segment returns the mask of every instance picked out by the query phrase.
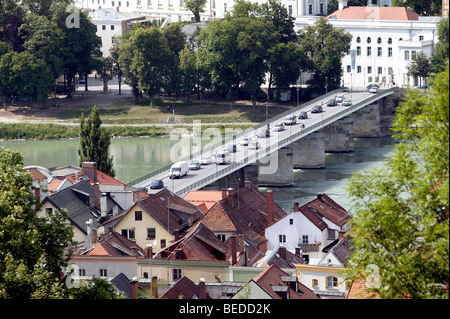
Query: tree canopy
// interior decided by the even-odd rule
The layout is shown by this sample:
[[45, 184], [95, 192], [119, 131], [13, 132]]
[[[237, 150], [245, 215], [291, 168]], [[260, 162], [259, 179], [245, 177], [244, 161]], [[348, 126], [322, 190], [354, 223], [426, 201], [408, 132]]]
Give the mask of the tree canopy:
[[351, 230], [355, 250], [350, 260], [348, 276], [353, 281], [365, 281], [371, 274], [371, 270], [376, 269], [380, 279], [373, 285], [369, 285], [368, 291], [376, 293], [382, 298], [448, 298], [449, 270], [449, 101], [449, 67], [436, 76], [428, 92], [410, 90], [396, 113], [393, 129], [400, 141], [395, 147], [395, 151], [383, 168], [356, 173], [348, 185], [349, 196], [353, 200]]

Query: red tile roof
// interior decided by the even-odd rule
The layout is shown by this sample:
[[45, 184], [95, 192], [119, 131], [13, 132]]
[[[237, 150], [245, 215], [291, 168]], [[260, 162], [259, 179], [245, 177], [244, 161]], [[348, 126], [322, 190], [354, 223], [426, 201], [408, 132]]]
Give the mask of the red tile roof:
[[420, 15], [404, 7], [377, 7], [373, 6], [367, 7], [349, 6], [351, 7], [346, 7], [342, 10], [338, 10], [334, 12], [327, 16], [328, 19], [333, 19], [333, 18], [341, 20], [343, 19], [354, 20], [397, 20], [403, 21], [418, 20]]
[[183, 198], [194, 204], [199, 207], [203, 204], [207, 209], [204, 213], [208, 210], [218, 201], [222, 199], [223, 199], [223, 192], [221, 191], [213, 191], [198, 190], [194, 191], [189, 191]]
[[[184, 276], [176, 282], [173, 286], [162, 295], [160, 299], [196, 299], [200, 297], [200, 287], [187, 277]], [[210, 299], [209, 295], [206, 294], [207, 299]]]
[[118, 257], [128, 256], [141, 257], [145, 256], [144, 250], [138, 245], [117, 232], [112, 231], [101, 237], [100, 241], [96, 244], [92, 250], [88, 251], [85, 255], [89, 256]]
[[361, 280], [353, 281], [351, 284], [348, 291], [347, 296], [346, 294], [346, 299], [378, 299], [380, 298], [378, 294], [371, 292], [368, 291], [368, 288], [366, 284], [365, 279], [359, 279]]
[[331, 199], [328, 195], [324, 194], [319, 194], [315, 199], [307, 203], [300, 207], [300, 211], [317, 227], [321, 230], [325, 229], [328, 225], [321, 219], [324, 217], [335, 224], [339, 226], [343, 226], [351, 217], [344, 208]]
[[40, 180], [45, 180], [48, 178], [40, 172], [40, 171], [35, 168], [29, 168], [25, 170], [32, 175], [32, 179], [33, 181]]
[[[298, 281], [296, 277], [294, 278], [276, 266], [272, 265], [261, 273], [256, 276], [253, 280], [263, 289], [275, 299], [322, 299], [314, 293], [314, 292]], [[285, 287], [286, 292], [285, 295], [276, 292], [277, 288], [274, 289], [273, 287]], [[285, 281], [288, 276], [291, 280], [295, 280], [291, 284]]]

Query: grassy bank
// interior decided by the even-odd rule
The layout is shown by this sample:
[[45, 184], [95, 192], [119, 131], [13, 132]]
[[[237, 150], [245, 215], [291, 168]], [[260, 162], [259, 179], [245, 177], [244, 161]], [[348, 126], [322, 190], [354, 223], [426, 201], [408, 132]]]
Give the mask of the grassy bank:
[[[20, 123], [0, 123], [0, 140], [32, 140], [30, 139], [42, 140], [68, 138], [77, 138], [79, 134], [77, 125], [40, 124]], [[170, 129], [183, 128], [192, 133], [192, 126], [186, 125], [167, 127], [153, 126], [111, 126], [105, 127], [108, 132], [114, 136], [125, 137], [138, 137], [142, 136], [151, 137], [165, 135], [170, 133]], [[218, 125], [216, 126], [202, 126], [202, 131], [211, 127], [218, 128], [224, 135], [226, 129], [232, 127], [232, 125]], [[250, 125], [233, 125], [235, 129], [245, 129], [252, 126]]]

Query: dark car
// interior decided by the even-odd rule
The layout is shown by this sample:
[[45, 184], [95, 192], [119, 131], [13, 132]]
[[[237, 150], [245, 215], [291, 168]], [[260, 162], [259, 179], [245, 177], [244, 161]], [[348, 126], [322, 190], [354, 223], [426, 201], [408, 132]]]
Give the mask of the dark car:
[[153, 180], [150, 185], [150, 188], [153, 189], [159, 189], [164, 187], [164, 184], [162, 180], [158, 179], [157, 180]]
[[306, 111], [301, 111], [299, 114], [298, 119], [306, 119], [308, 118], [307, 113]]
[[321, 113], [322, 111], [323, 110], [321, 105], [316, 105], [312, 108], [311, 113]]
[[369, 90], [373, 87], [374, 87], [378, 89], [379, 89], [379, 85], [374, 83], [372, 83], [367, 86], [367, 90]]
[[330, 99], [329, 101], [328, 99], [327, 106], [336, 106], [337, 104], [335, 99]]

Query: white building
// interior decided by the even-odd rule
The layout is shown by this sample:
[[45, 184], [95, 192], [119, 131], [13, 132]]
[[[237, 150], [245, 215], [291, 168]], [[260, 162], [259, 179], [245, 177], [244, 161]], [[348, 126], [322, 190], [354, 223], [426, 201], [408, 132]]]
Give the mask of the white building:
[[266, 228], [265, 235], [268, 241], [268, 250], [273, 250], [282, 245], [289, 251], [301, 257], [311, 264], [317, 263], [322, 260], [324, 255], [322, 249], [343, 236], [348, 230], [348, 221], [351, 217], [344, 209], [325, 194], [319, 194], [317, 198], [307, 203], [300, 207], [295, 203], [293, 212]]

